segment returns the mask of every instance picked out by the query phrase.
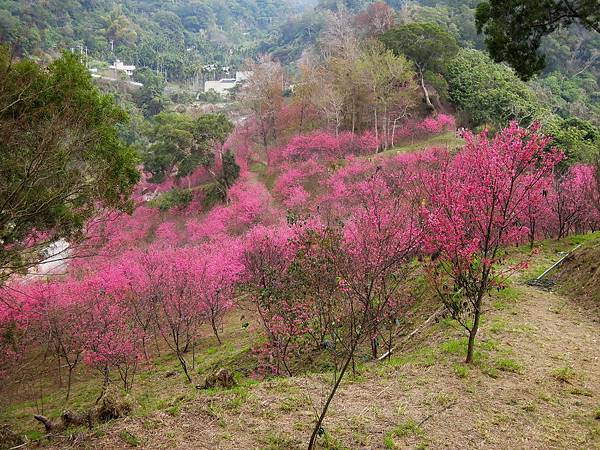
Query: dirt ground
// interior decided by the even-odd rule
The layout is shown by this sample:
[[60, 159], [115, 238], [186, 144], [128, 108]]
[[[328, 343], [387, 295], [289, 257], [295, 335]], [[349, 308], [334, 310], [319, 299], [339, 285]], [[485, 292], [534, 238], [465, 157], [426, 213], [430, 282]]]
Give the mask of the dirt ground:
[[[322, 448], [337, 449], [425, 448], [434, 449], [587, 449], [600, 448], [600, 372], [600, 318], [574, 301], [550, 292], [520, 285], [518, 299], [507, 302], [491, 302], [481, 332], [477, 364], [469, 367], [462, 364], [464, 341], [459, 330], [446, 323], [438, 324], [410, 348], [386, 362], [365, 365], [358, 375], [345, 381], [333, 403], [325, 423], [326, 436], [321, 441]], [[163, 412], [141, 418], [131, 418], [106, 425], [92, 436], [76, 438], [74, 442], [55, 444], [56, 448], [75, 447], [99, 449], [117, 449], [132, 446], [151, 449], [283, 449], [306, 448], [315, 414], [328, 386], [327, 374], [272, 380], [239, 387], [232, 390], [206, 393], [185, 404], [174, 415]]]

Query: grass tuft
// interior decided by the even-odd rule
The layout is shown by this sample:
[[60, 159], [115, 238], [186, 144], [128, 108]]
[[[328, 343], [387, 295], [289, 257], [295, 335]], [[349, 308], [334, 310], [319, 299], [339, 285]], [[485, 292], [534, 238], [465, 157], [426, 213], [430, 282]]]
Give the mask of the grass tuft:
[[569, 367], [570, 366], [566, 366], [561, 368], [556, 369], [552, 372], [552, 376], [557, 380], [561, 382], [568, 383], [570, 383], [573, 378], [574, 378], [576, 374], [573, 368]]
[[499, 370], [501, 371], [515, 373], [520, 373], [522, 367], [519, 363], [511, 359], [501, 359], [497, 361], [496, 362], [495, 367]]
[[132, 433], [126, 430], [124, 430], [119, 433], [119, 437], [122, 441], [130, 446], [134, 447], [138, 447], [142, 444], [141, 439]]
[[460, 378], [467, 378], [469, 375], [470, 371], [469, 367], [464, 364], [458, 363], [457, 363], [452, 366], [456, 375]]

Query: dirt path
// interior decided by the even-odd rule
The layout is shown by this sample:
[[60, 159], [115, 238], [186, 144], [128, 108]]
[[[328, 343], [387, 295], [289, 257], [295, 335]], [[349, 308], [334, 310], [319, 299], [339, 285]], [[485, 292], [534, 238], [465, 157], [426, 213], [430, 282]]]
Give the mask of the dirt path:
[[[600, 421], [593, 418], [600, 403], [600, 325], [598, 318], [564, 298], [548, 292], [522, 286], [520, 299], [504, 309], [493, 309], [486, 314], [481, 334], [479, 361], [475, 367], [466, 368], [462, 363], [464, 342], [459, 331], [448, 325], [438, 325], [424, 341], [428, 346], [416, 347], [414, 352], [396, 358], [386, 364], [368, 365], [361, 376], [344, 384], [333, 404], [325, 425], [327, 432], [334, 437], [326, 448], [377, 449], [381, 448], [482, 449], [600, 449]], [[176, 416], [162, 413], [143, 418], [133, 418], [113, 424], [102, 431], [103, 436], [85, 440], [85, 448], [125, 448], [126, 432], [139, 439], [142, 448], [219, 449], [283, 449], [304, 448], [314, 415], [313, 407], [324, 396], [325, 376], [273, 380], [226, 392], [204, 395], [183, 406]]]

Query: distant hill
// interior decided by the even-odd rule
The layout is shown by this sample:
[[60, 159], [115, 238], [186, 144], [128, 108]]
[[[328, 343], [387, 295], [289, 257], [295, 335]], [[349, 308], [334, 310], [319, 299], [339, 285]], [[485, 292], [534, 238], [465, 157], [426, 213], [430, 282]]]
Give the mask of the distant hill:
[[308, 1], [294, 0], [179, 0], [168, 2], [157, 0], [0, 0], [0, 40], [11, 44], [19, 55], [34, 56], [42, 60], [48, 60], [65, 50], [87, 51], [91, 58], [107, 60], [117, 57], [129, 63], [164, 71], [172, 78], [182, 79], [194, 72], [199, 64], [214, 63], [235, 64], [252, 54], [257, 42], [275, 26], [312, 3]]

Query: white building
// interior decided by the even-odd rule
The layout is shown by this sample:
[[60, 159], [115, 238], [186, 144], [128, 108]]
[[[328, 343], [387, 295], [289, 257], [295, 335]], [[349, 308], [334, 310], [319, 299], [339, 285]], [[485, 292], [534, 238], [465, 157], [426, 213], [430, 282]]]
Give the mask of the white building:
[[230, 79], [223, 79], [216, 81], [206, 81], [204, 91], [207, 92], [211, 91], [211, 90], [220, 95], [227, 95], [229, 90], [233, 88], [238, 84], [235, 78]]
[[204, 89], [205, 92], [213, 91], [218, 94], [224, 96], [228, 94], [228, 92], [239, 84], [247, 80], [252, 74], [252, 72], [236, 72], [235, 78], [227, 78], [221, 79], [217, 81], [206, 81]]
[[132, 65], [126, 65], [121, 61], [118, 58], [113, 65], [109, 66], [109, 69], [116, 70], [116, 71], [125, 72], [128, 76], [132, 76], [136, 68], [136, 66]]

